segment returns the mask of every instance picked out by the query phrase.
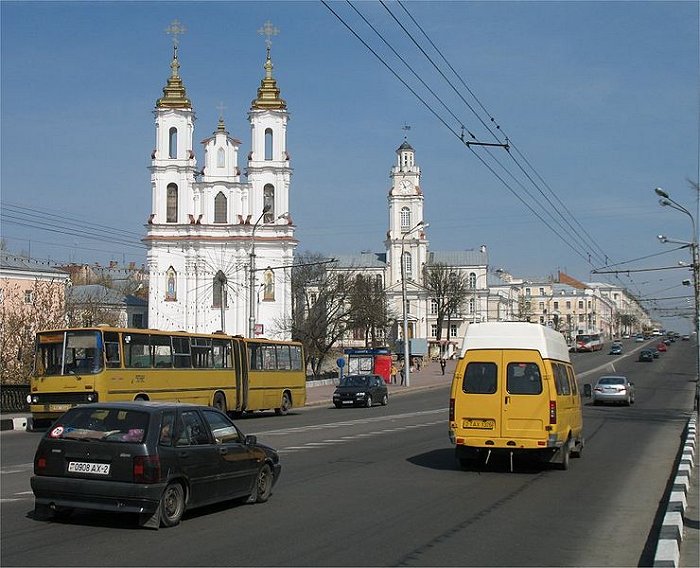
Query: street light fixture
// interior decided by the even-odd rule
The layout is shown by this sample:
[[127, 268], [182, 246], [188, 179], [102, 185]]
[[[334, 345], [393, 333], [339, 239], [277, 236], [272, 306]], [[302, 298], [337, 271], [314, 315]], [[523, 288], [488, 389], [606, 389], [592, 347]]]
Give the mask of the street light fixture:
[[694, 296], [696, 341], [698, 348], [697, 361], [697, 374], [696, 381], [700, 380], [700, 256], [698, 248], [698, 237], [695, 217], [684, 207], [672, 199], [667, 192], [662, 189], [657, 187], [654, 192], [660, 197], [659, 204], [662, 206], [669, 207], [685, 214], [690, 218], [692, 227], [692, 238], [690, 242], [670, 239], [664, 235], [658, 235], [658, 239], [664, 243], [671, 243], [680, 244], [690, 248], [691, 252]]
[[408, 332], [406, 279], [405, 270], [405, 252], [404, 248], [405, 242], [405, 237], [420, 227], [425, 228], [429, 225], [420, 220], [418, 223], [408, 230], [402, 233], [401, 240], [401, 256], [400, 263], [401, 273], [402, 295], [403, 323], [404, 371], [405, 386], [410, 386], [410, 354]]
[[255, 252], [255, 232], [261, 220], [270, 209], [270, 205], [265, 205], [259, 217], [253, 226], [251, 234], [251, 250], [249, 258], [249, 315], [248, 337], [253, 338], [255, 334], [256, 306], [255, 277], [255, 261], [256, 257]]

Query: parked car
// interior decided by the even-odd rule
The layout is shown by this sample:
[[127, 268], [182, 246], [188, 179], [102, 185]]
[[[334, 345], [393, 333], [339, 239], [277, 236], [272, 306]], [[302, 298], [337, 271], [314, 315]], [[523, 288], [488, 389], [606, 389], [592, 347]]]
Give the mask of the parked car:
[[667, 350], [667, 346], [664, 342], [660, 342], [656, 347], [656, 349], [660, 352], [666, 352]]
[[375, 401], [379, 401], [383, 405], [388, 405], [388, 389], [386, 384], [381, 376], [372, 374], [356, 375], [349, 375], [341, 379], [338, 386], [333, 394], [333, 403], [338, 408], [348, 405], [371, 407]]
[[622, 346], [619, 344], [613, 344], [611, 347], [609, 354], [612, 355], [618, 355], [622, 354]]
[[690, 338], [691, 337], [687, 334], [683, 334], [685, 335], [682, 335], [682, 341], [688, 341]]
[[31, 487], [35, 497], [34, 518], [43, 519], [68, 514], [75, 508], [139, 514], [139, 525], [150, 528], [169, 527], [179, 523], [185, 510], [217, 502], [238, 499], [251, 503], [267, 501], [282, 469], [277, 452], [257, 442], [256, 436], [244, 435], [226, 415], [211, 407], [188, 404], [140, 401], [120, 403], [95, 403], [75, 407], [58, 418], [42, 437], [36, 450]]
[[639, 352], [639, 356], [638, 360], [642, 362], [653, 362], [654, 358], [653, 353], [653, 351], [648, 349], [644, 349]]
[[634, 384], [625, 376], [617, 375], [601, 376], [593, 388], [593, 401], [595, 405], [611, 402], [615, 402], [622, 403], [628, 406], [635, 403], [635, 391]]

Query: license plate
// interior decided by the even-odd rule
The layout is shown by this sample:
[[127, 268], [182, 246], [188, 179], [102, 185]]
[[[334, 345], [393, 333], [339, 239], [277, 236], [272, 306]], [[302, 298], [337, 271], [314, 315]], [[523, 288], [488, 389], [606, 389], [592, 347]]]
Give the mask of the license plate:
[[83, 473], [101, 475], [108, 475], [110, 471], [110, 464], [106, 464], [85, 462], [69, 462], [68, 467], [68, 472], [75, 473]]
[[64, 412], [70, 409], [72, 405], [68, 404], [53, 404], [49, 405], [49, 411], [54, 412]]
[[463, 420], [463, 428], [480, 429], [486, 429], [490, 430], [495, 428], [495, 420], [491, 419], [481, 419], [469, 418]]

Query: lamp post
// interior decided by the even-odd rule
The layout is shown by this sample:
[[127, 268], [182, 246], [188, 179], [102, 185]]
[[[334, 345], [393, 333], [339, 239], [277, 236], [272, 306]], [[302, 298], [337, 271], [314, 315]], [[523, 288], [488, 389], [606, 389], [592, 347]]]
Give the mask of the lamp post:
[[259, 217], [253, 226], [251, 234], [251, 251], [249, 257], [249, 316], [248, 337], [253, 338], [255, 334], [256, 306], [255, 275], [255, 261], [256, 257], [255, 252], [255, 232], [259, 223], [270, 209], [270, 205], [265, 205]]
[[660, 197], [659, 205], [670, 207], [685, 214], [690, 218], [692, 227], [692, 238], [690, 242], [670, 239], [663, 235], [657, 236], [661, 242], [667, 242], [681, 244], [690, 248], [691, 252], [694, 296], [695, 325], [696, 339], [698, 350], [696, 365], [697, 374], [696, 381], [700, 378], [700, 256], [698, 248], [698, 236], [695, 217], [684, 207], [672, 199], [667, 192], [662, 189], [657, 187], [654, 192]]
[[402, 295], [403, 320], [404, 364], [404, 372], [405, 386], [410, 386], [410, 353], [408, 333], [407, 304], [406, 278], [405, 271], [405, 258], [404, 260], [405, 251], [404, 247], [405, 243], [405, 237], [420, 227], [426, 228], [429, 225], [420, 220], [418, 223], [408, 230], [402, 233], [401, 240], [401, 256], [400, 263], [401, 273]]

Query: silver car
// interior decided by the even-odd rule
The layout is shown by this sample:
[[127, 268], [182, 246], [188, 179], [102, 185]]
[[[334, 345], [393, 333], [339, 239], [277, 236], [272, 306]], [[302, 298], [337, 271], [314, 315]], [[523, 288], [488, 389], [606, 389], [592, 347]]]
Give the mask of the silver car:
[[595, 405], [606, 403], [622, 403], [628, 406], [635, 402], [635, 391], [634, 384], [627, 377], [619, 375], [607, 375], [599, 378], [593, 389], [593, 401]]

